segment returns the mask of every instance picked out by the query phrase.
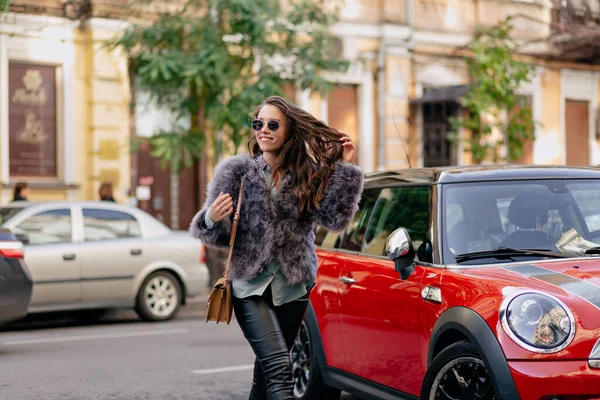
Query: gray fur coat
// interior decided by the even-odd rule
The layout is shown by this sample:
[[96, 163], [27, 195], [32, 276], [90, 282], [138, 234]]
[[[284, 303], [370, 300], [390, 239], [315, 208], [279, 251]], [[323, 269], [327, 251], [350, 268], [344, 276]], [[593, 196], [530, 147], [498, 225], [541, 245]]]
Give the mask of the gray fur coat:
[[319, 208], [311, 212], [300, 212], [299, 203], [291, 187], [283, 182], [277, 194], [275, 205], [270, 199], [270, 189], [251, 155], [245, 154], [232, 157], [223, 161], [216, 167], [212, 181], [208, 186], [208, 196], [205, 204], [193, 219], [190, 228], [191, 235], [202, 240], [206, 245], [218, 247], [228, 247], [233, 215], [208, 230], [204, 221], [206, 212], [221, 192], [230, 194], [236, 207], [241, 177], [245, 176], [240, 219], [230, 267], [230, 280], [250, 280], [261, 272], [266, 262], [274, 258], [279, 262], [283, 274], [289, 284], [303, 283], [315, 281], [317, 266], [317, 259], [314, 242], [315, 238], [314, 229], [316, 225], [323, 225], [334, 231], [340, 231], [346, 227], [357, 210], [363, 186], [363, 175], [359, 167], [343, 162], [337, 162]]

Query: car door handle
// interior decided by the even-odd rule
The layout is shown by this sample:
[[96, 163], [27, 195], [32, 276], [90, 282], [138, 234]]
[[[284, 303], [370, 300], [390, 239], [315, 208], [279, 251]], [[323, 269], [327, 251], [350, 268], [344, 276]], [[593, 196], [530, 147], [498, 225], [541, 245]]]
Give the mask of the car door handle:
[[346, 276], [342, 276], [338, 279], [342, 282], [346, 284], [354, 284], [355, 282], [356, 281], [352, 278]]
[[63, 256], [63, 260], [68, 261], [75, 260], [76, 256], [75, 254], [71, 253], [67, 254], [64, 254]]
[[132, 249], [130, 252], [130, 254], [135, 256], [136, 255], [140, 255], [142, 254], [142, 250], [140, 249]]

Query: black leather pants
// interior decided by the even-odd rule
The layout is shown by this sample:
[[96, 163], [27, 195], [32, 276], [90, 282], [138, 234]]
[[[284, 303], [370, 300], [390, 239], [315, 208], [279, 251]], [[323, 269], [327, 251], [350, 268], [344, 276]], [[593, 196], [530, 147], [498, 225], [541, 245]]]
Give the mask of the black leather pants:
[[233, 302], [236, 319], [256, 355], [252, 388], [249, 400], [294, 400], [293, 391], [294, 383], [292, 375], [292, 367], [289, 353], [301, 324], [308, 302], [308, 294], [295, 301], [278, 306], [273, 306], [270, 286], [262, 296], [252, 296], [241, 299], [233, 297]]

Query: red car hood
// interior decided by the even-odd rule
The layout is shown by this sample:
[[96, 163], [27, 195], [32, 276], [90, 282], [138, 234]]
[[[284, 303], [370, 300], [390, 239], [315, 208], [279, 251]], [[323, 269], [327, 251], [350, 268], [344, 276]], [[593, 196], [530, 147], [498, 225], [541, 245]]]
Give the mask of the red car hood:
[[503, 279], [511, 282], [517, 280], [519, 286], [525, 286], [561, 295], [567, 293], [577, 296], [595, 306], [600, 310], [600, 258], [575, 258], [566, 260], [549, 260], [526, 263], [508, 263], [489, 268], [479, 268], [475, 271], [471, 270], [470, 272], [482, 276], [492, 277], [497, 280], [500, 274]]
[[580, 258], [553, 260], [534, 261], [530, 263], [509, 263], [463, 270], [462, 273], [474, 278], [478, 277], [490, 283], [489, 289], [505, 296], [515, 289], [532, 289], [552, 294], [564, 302], [574, 314], [577, 324], [577, 332], [573, 345], [557, 355], [583, 358], [587, 358], [593, 345], [600, 337], [600, 257]]

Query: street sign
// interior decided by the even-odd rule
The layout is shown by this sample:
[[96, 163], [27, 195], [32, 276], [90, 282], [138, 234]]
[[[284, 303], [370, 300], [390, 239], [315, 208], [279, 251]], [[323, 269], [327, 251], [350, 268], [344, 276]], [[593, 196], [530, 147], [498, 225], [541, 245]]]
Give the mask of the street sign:
[[139, 201], [145, 201], [150, 200], [151, 196], [151, 191], [149, 186], [137, 186], [136, 189], [136, 196]]
[[140, 186], [151, 186], [154, 182], [154, 177], [152, 176], [142, 176], [144, 177], [139, 177], [139, 179], [138, 181]]

